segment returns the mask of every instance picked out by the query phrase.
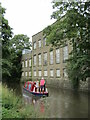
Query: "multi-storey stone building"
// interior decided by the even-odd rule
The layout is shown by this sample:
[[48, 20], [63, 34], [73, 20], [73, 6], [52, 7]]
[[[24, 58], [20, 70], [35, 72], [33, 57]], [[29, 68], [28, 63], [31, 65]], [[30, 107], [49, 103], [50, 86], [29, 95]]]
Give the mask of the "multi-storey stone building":
[[68, 59], [70, 51], [71, 51], [72, 47], [68, 44], [64, 47], [62, 48], [56, 47], [58, 48], [51, 47], [51, 45], [47, 46], [46, 43], [46, 39], [44, 35], [43, 37], [43, 31], [40, 32], [32, 36], [32, 46], [33, 44], [32, 49], [32, 79], [37, 79], [35, 78], [41, 79], [42, 75], [45, 79], [49, 80], [51, 79], [56, 80], [56, 79], [60, 80], [64, 78], [64, 79], [68, 79], [67, 78], [66, 67], [65, 69], [66, 64], [65, 60]]
[[24, 53], [22, 59], [22, 79], [27, 79], [27, 80], [32, 78], [32, 80], [34, 80], [38, 78], [39, 79], [41, 79], [42, 75], [46, 80], [54, 79], [52, 80], [58, 80], [67, 79], [67, 75], [65, 65], [66, 67], [66, 63], [65, 60], [67, 60], [69, 56], [69, 54], [71, 50], [71, 47], [68, 43], [65, 47], [61, 48], [57, 47], [58, 48], [53, 47], [50, 45], [46, 45], [46, 38], [47, 37], [43, 36], [43, 31], [40, 32], [32, 36], [32, 53], [31, 51], [27, 53]]
[[27, 80], [32, 79], [32, 51], [28, 50], [24, 50], [22, 54], [22, 78], [20, 79], [24, 80]]
[[[46, 45], [46, 39], [44, 35], [43, 37], [43, 31], [40, 32], [32, 36], [32, 51], [28, 51], [26, 50], [22, 56], [22, 77], [21, 79], [26, 81], [27, 80], [36, 80], [38, 78], [40, 80], [42, 76], [44, 77], [47, 83], [47, 84], [61, 88], [68, 89], [72, 89], [72, 86], [70, 80], [68, 80], [68, 77], [66, 71], [66, 64], [68, 64], [64, 61], [66, 60], [70, 57], [69, 56], [70, 51], [71, 53], [72, 47], [68, 42], [66, 45], [66, 46], [59, 48], [61, 47], [55, 47], [57, 48], [50, 46], [52, 45]], [[88, 79], [86, 82], [80, 81], [80, 90], [88, 90]]]

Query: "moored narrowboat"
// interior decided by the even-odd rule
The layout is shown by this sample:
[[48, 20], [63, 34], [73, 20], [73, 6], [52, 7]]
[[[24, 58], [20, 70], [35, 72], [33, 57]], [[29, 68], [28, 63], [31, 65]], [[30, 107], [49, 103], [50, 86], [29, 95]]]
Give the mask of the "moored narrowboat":
[[38, 96], [48, 96], [48, 92], [46, 87], [44, 92], [44, 90], [41, 91], [40, 87], [40, 85], [37, 89], [36, 84], [37, 81], [33, 82], [34, 81], [29, 81], [25, 83], [23, 89], [31, 94]]

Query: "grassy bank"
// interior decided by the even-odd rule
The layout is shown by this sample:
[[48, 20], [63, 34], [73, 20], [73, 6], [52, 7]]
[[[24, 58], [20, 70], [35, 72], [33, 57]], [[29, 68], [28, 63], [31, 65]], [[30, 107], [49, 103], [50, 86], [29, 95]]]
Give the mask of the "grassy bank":
[[23, 99], [15, 95], [14, 91], [12, 90], [8, 90], [8, 88], [6, 86], [1, 86], [0, 84], [0, 90], [1, 88], [2, 87], [2, 118], [33, 118], [38, 117], [38, 115], [34, 110], [34, 106], [33, 105], [29, 105], [25, 106], [22, 100]]

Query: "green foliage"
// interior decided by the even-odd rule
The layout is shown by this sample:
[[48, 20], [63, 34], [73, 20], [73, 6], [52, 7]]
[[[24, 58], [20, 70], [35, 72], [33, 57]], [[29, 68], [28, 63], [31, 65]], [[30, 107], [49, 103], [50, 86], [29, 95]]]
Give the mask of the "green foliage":
[[[10, 118], [8, 119], [13, 118], [26, 118], [37, 117], [37, 115], [34, 110], [34, 108], [32, 105], [28, 106], [30, 105], [26, 106], [24, 104], [22, 98], [19, 97], [15, 95], [14, 91], [12, 90], [8, 91], [10, 90], [5, 86], [2, 86], [2, 118]], [[1, 89], [1, 84], [0, 87]]]
[[0, 18], [2, 19], [2, 23], [0, 23], [0, 28], [1, 32], [0, 41], [1, 44], [0, 44], [2, 48], [2, 79], [5, 80], [15, 80], [20, 81], [22, 70], [21, 60], [22, 58], [22, 50], [25, 49], [30, 49], [31, 45], [31, 43], [29, 41], [29, 37], [26, 35], [21, 34], [17, 35], [15, 35], [12, 39], [12, 29], [9, 25], [8, 22], [9, 21], [4, 18], [5, 10], [1, 5], [0, 3]]
[[0, 18], [2, 19], [2, 23], [0, 25], [1, 31], [0, 42], [2, 45], [1, 44], [2, 50], [2, 76], [3, 80], [6, 79], [8, 79], [11, 75], [9, 69], [10, 71], [11, 65], [10, 58], [10, 54], [9, 45], [10, 39], [12, 36], [12, 30], [11, 32], [12, 28], [8, 25], [8, 19], [7, 21], [4, 17], [5, 11], [4, 7], [3, 9], [0, 3]]
[[11, 39], [10, 43], [11, 47], [10, 48], [12, 57], [11, 55], [11, 60], [13, 67], [12, 65], [11, 74], [13, 76], [13, 80], [21, 81], [20, 80], [22, 72], [22, 62], [21, 64], [22, 56], [22, 50], [26, 49], [30, 49], [31, 45], [31, 43], [29, 41], [29, 37], [27, 35], [19, 34], [20, 35], [16, 35]]
[[53, 2], [53, 8], [57, 10], [54, 12], [53, 13], [51, 17], [57, 20], [54, 24], [48, 27], [44, 30], [44, 35], [45, 33], [47, 37], [47, 41], [51, 44], [55, 46], [63, 46], [68, 42], [72, 44], [73, 48], [70, 59], [68, 61], [67, 69], [69, 78], [71, 79], [74, 87], [78, 86], [80, 84], [78, 84], [79, 82], [78, 81], [82, 79], [87, 79], [85, 78], [90, 77], [90, 57], [90, 39], [89, 41], [90, 32], [89, 13], [89, 8], [90, 2], [84, 2], [80, 1], [82, 2]]
[[27, 35], [19, 34], [17, 35], [15, 35], [11, 40], [11, 45], [14, 50], [16, 50], [16, 52], [19, 51], [23, 52], [21, 51], [25, 49], [30, 49], [31, 46], [31, 42], [29, 42], [29, 37]]

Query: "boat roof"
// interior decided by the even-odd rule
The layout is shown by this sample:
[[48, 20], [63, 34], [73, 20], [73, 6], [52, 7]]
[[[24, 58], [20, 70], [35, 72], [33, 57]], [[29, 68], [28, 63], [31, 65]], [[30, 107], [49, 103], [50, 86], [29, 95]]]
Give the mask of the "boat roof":
[[35, 81], [29, 81], [25, 82], [29, 84], [30, 83], [35, 83]]

